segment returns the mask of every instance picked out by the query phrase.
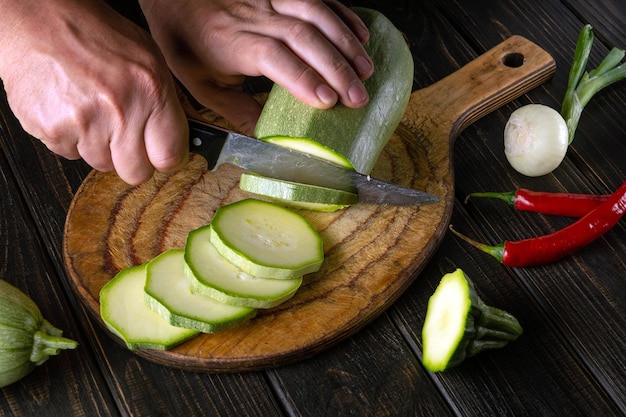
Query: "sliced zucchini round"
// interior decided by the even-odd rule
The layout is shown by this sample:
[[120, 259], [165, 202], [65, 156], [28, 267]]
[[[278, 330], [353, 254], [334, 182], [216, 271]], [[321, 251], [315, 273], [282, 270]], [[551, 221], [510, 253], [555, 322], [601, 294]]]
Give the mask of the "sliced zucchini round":
[[326, 160], [337, 165], [350, 170], [354, 170], [352, 163], [345, 157], [328, 147], [316, 141], [306, 137], [269, 136], [262, 138], [262, 140], [300, 152], [322, 159]]
[[302, 283], [302, 277], [290, 279], [272, 279], [255, 277], [243, 271], [227, 260], [220, 254], [210, 240], [210, 225], [196, 229], [189, 233], [185, 247], [185, 271], [191, 282], [192, 291], [209, 296], [221, 302], [233, 305], [254, 308], [268, 308], [275, 307], [293, 296]]
[[184, 272], [184, 250], [172, 249], [162, 253], [149, 262], [147, 266], [147, 277], [144, 290], [146, 304], [172, 325], [196, 330], [205, 333], [211, 333], [233, 327], [246, 321], [254, 316], [256, 311], [252, 308], [236, 306], [223, 303], [205, 295], [192, 292], [190, 281]]
[[128, 268], [121, 271], [100, 290], [100, 312], [103, 320], [109, 330], [121, 338], [129, 349], [148, 349], [167, 350], [199, 334], [196, 330], [177, 327], [170, 324], [159, 315], [148, 307], [144, 301], [144, 289], [147, 273], [146, 264]]
[[210, 240], [222, 256], [242, 270], [253, 276], [278, 279], [295, 278], [317, 271], [323, 262], [323, 243], [321, 237], [305, 218], [291, 210], [270, 202], [254, 199], [245, 199], [219, 208], [215, 214], [210, 227]]
[[265, 177], [251, 173], [242, 173], [240, 180], [240, 188], [245, 191], [264, 196], [291, 207], [317, 211], [329, 212], [344, 208], [358, 202], [358, 195], [350, 192], [329, 188], [287, 181]]

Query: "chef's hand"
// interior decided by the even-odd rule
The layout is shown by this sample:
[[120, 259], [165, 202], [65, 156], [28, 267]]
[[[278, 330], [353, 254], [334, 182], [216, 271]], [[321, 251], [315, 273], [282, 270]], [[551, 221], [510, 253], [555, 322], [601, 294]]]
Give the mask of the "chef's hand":
[[152, 32], [174, 74], [200, 103], [226, 118], [242, 132], [252, 133], [261, 109], [260, 105], [242, 90], [244, 76], [266, 76], [289, 91], [303, 102], [318, 108], [330, 108], [339, 101], [350, 108], [364, 107], [369, 98], [361, 82], [373, 73], [372, 61], [362, 46], [368, 39], [370, 33], [357, 15], [335, 0], [139, 0]]
[[155, 170], [170, 171], [183, 165], [188, 158], [187, 123], [175, 90], [174, 81], [157, 46], [147, 33], [115, 12], [100, 0], [0, 0], [3, 22], [0, 28], [0, 73], [11, 108], [25, 130], [42, 141], [52, 151], [69, 159], [82, 158], [94, 168], [103, 171], [115, 170], [123, 180], [131, 184], [138, 184], [150, 178]]

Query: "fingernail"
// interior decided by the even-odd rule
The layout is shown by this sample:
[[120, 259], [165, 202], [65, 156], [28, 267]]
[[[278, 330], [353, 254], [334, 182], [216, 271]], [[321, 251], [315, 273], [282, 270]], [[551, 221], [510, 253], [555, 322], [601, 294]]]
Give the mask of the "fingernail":
[[321, 85], [316, 88], [316, 95], [324, 104], [329, 105], [333, 105], [337, 102], [338, 96], [331, 88], [324, 84]]
[[348, 94], [349, 98], [352, 103], [357, 105], [366, 102], [368, 99], [368, 94], [364, 86], [361, 82], [355, 81], [349, 89]]
[[355, 68], [360, 77], [368, 77], [371, 73], [373, 69], [373, 65], [371, 61], [367, 58], [363, 56], [357, 56], [354, 62]]

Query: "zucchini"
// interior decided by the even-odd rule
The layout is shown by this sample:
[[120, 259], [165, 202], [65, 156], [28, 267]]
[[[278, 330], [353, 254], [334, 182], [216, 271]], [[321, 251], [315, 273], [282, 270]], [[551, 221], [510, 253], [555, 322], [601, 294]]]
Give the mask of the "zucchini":
[[350, 192], [317, 186], [286, 181], [265, 177], [250, 173], [242, 173], [240, 180], [240, 188], [245, 191], [270, 198], [275, 201], [294, 208], [328, 212], [336, 211], [358, 202], [358, 195]]
[[436, 290], [430, 298], [422, 331], [423, 351], [423, 363], [428, 370], [432, 372], [444, 371], [460, 364], [465, 358], [473, 356], [482, 351], [488, 349], [500, 348], [519, 337], [523, 331], [517, 319], [508, 312], [486, 305], [476, 293], [473, 283], [469, 280], [461, 269], [457, 269], [452, 273], [444, 275]]
[[0, 278], [0, 388], [7, 386], [23, 378], [38, 366], [44, 363], [50, 356], [59, 354], [63, 350], [76, 348], [78, 342], [62, 337], [62, 331], [54, 326], [44, 319], [41, 312], [35, 302], [19, 289]]
[[243, 271], [251, 275], [265, 278], [288, 279], [295, 278], [319, 270], [324, 257], [322, 240], [320, 236], [304, 217], [286, 208], [270, 202], [253, 199], [246, 199], [218, 208], [211, 223], [210, 232], [210, 240], [220, 254]]
[[229, 305], [202, 294], [192, 292], [190, 279], [184, 272], [184, 250], [171, 249], [162, 253], [150, 261], [147, 266], [147, 277], [144, 289], [145, 301], [149, 308], [156, 312], [173, 326], [196, 330], [205, 333], [211, 333], [233, 327], [246, 321], [254, 316], [256, 312], [253, 308]]
[[276, 83], [271, 90], [255, 128], [254, 134], [257, 138], [275, 142], [337, 163], [336, 159], [327, 155], [341, 155], [356, 171], [369, 175], [381, 152], [399, 123], [407, 107], [412, 89], [414, 65], [410, 50], [401, 32], [380, 12], [364, 8], [353, 8], [370, 30], [370, 39], [364, 46], [374, 62], [375, 72], [364, 84], [370, 96], [369, 102], [364, 108], [354, 109], [339, 104], [330, 109], [320, 110], [304, 104]]
[[270, 136], [262, 139], [268, 142], [295, 150], [333, 163], [346, 169], [354, 170], [354, 167], [351, 162], [342, 155], [336, 152], [330, 148], [321, 144], [321, 143], [308, 138], [298, 138], [283, 136]]
[[290, 279], [275, 279], [261, 278], [249, 275], [228, 261], [221, 255], [210, 241], [210, 225], [196, 229], [190, 232], [187, 238], [184, 254], [184, 271], [191, 283], [191, 291], [211, 297], [221, 302], [237, 306], [256, 308], [270, 308], [280, 304], [293, 296], [302, 283], [302, 277]]
[[147, 274], [147, 264], [130, 267], [122, 270], [100, 290], [100, 310], [101, 316], [108, 329], [122, 339], [129, 349], [151, 349], [164, 350], [169, 349], [197, 335], [199, 331], [172, 326], [158, 314], [149, 308], [144, 301], [144, 290]]

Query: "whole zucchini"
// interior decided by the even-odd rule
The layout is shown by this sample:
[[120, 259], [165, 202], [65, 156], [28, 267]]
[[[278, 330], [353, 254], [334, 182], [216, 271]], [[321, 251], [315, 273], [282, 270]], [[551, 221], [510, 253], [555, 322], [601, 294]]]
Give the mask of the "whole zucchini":
[[[257, 138], [270, 141], [277, 139], [276, 143], [296, 148], [316, 156], [328, 159], [329, 154], [337, 153], [339, 157], [332, 160], [346, 158], [355, 170], [364, 174], [369, 174], [374, 166], [381, 152], [399, 123], [406, 109], [412, 89], [414, 65], [410, 50], [401, 32], [380, 12], [365, 8], [353, 8], [370, 30], [370, 39], [364, 46], [374, 63], [374, 74], [363, 82], [370, 96], [368, 104], [364, 108], [354, 109], [338, 104], [331, 109], [321, 110], [304, 104], [279, 85], [273, 86], [256, 126], [254, 134]], [[296, 144], [300, 138], [302, 143]]]
[[22, 291], [5, 281], [0, 279], [0, 388], [18, 381], [47, 360], [49, 356], [58, 354], [62, 349], [73, 349], [78, 345], [75, 341], [62, 337], [62, 331], [58, 329], [45, 320], [36, 304]]

